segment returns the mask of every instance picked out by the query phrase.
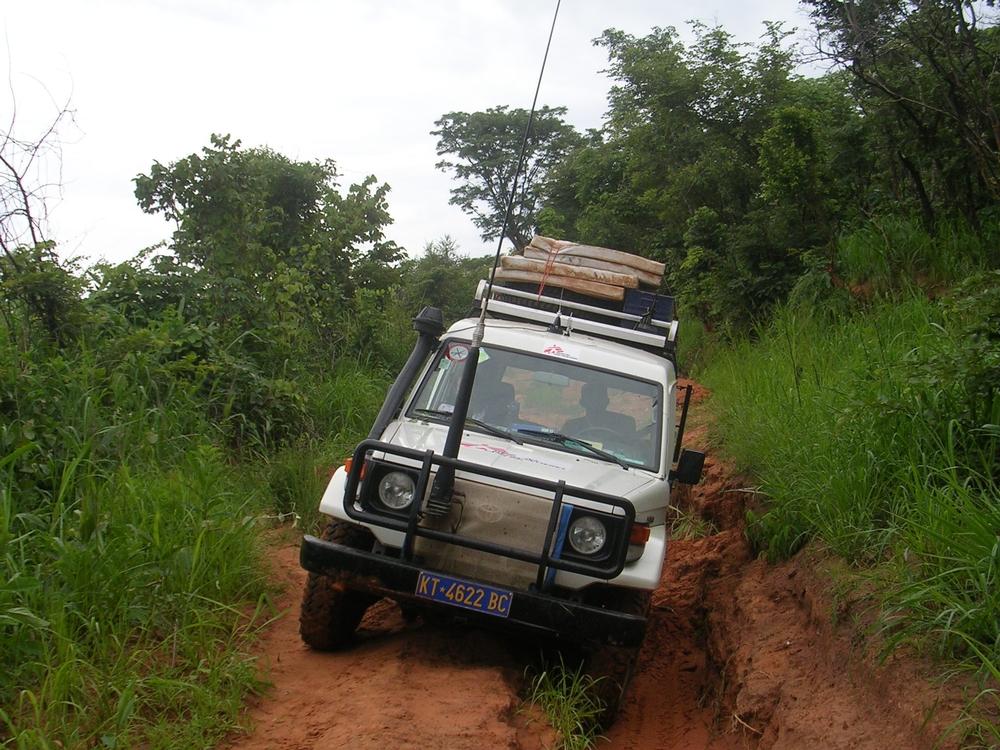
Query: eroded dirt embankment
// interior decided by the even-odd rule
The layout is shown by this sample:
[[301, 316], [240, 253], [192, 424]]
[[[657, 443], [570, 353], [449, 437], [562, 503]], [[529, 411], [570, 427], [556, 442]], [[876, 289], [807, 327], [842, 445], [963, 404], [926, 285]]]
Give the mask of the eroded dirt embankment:
[[[704, 482], [676, 499], [679, 504], [715, 525], [717, 532], [696, 540], [672, 542], [662, 583], [654, 599], [652, 630], [623, 720], [610, 731], [611, 747], [632, 749], [713, 748], [733, 747], [784, 750], [807, 748], [873, 750], [885, 748], [930, 749], [941, 732], [956, 719], [962, 700], [955, 690], [934, 684], [931, 666], [913, 658], [897, 657], [878, 664], [877, 647], [852, 615], [849, 597], [833, 602], [833, 578], [817, 569], [831, 567], [835, 562], [812, 549], [779, 566], [753, 559], [742, 529], [746, 503], [754, 494], [730, 466], [709, 454]], [[703, 426], [690, 435], [693, 443], [705, 445]]]
[[[704, 483], [676, 500], [712, 524], [711, 534], [698, 539], [672, 541], [661, 585], [654, 596], [649, 633], [623, 714], [600, 747], [634, 750], [725, 750], [741, 748], [930, 748], [934, 737], [954, 716], [955, 700], [926, 680], [918, 663], [900, 659], [881, 667], [851, 639], [857, 634], [846, 624], [833, 627], [827, 577], [813, 573], [818, 557], [808, 554], [777, 567], [752, 559], [741, 528], [745, 505], [750, 496], [733, 470], [709, 452]], [[537, 646], [493, 633], [404, 622], [396, 607], [385, 600], [371, 609], [362, 624], [356, 649], [334, 655], [308, 651], [297, 635], [298, 601], [305, 575], [297, 565], [297, 541], [289, 540], [275, 548], [276, 574], [287, 587], [281, 605], [288, 613], [273, 626], [262, 643], [261, 660], [273, 688], [248, 708], [254, 734], [229, 740], [229, 748], [439, 748], [443, 750], [552, 747], [556, 738], [535, 713], [518, 711], [526, 666], [538, 658]], [[690, 431], [691, 443], [705, 445], [704, 427]], [[696, 409], [706, 394], [699, 387], [695, 394]]]

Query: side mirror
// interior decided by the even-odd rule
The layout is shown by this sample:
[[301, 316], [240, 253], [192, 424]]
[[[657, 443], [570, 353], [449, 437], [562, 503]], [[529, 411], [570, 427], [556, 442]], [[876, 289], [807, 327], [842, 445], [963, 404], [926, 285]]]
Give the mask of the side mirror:
[[694, 485], [699, 483], [702, 477], [705, 458], [705, 454], [702, 452], [684, 449], [681, 451], [676, 470], [671, 471], [671, 479], [683, 484]]

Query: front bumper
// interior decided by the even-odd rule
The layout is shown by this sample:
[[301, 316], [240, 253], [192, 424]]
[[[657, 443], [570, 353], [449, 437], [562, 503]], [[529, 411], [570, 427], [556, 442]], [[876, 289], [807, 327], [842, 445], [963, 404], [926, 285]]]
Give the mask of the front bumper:
[[399, 559], [347, 547], [306, 535], [303, 540], [300, 552], [300, 564], [311, 572], [330, 576], [348, 587], [418, 604], [423, 607], [439, 608], [490, 625], [524, 629], [541, 635], [556, 636], [580, 642], [600, 641], [628, 647], [641, 645], [646, 627], [646, 618], [590, 606], [535, 592], [515, 590], [508, 617], [503, 619], [462, 609], [416, 596], [415, 591], [421, 567]]

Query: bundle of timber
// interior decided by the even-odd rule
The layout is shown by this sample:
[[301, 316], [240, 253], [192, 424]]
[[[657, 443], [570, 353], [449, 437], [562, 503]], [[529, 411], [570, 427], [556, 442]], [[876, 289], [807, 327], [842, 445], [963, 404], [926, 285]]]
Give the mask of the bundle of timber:
[[664, 264], [622, 251], [547, 238], [535, 235], [519, 256], [508, 256], [501, 259], [501, 266], [495, 273], [495, 280], [535, 284], [541, 290], [547, 287], [556, 287], [588, 296], [614, 301], [622, 301], [627, 289], [635, 290], [641, 287], [655, 289], [660, 286], [664, 269]]

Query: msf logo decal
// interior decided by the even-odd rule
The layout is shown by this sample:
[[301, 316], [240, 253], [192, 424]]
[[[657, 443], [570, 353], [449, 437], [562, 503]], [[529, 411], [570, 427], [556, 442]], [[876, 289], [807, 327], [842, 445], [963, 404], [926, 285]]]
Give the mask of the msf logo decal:
[[551, 356], [555, 356], [568, 359], [576, 359], [578, 358], [568, 352], [559, 345], [557, 344], [550, 344], [542, 350], [543, 353]]

